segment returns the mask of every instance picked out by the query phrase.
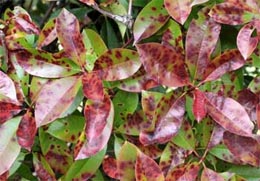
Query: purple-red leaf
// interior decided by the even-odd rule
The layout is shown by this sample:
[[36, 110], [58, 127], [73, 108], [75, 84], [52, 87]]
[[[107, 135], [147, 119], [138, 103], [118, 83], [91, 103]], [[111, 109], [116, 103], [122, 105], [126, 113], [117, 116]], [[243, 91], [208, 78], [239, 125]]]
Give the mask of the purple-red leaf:
[[90, 6], [95, 4], [95, 0], [78, 0], [81, 2], [86, 4]]
[[237, 135], [227, 132], [225, 132], [224, 135], [224, 142], [227, 147], [234, 156], [245, 163], [249, 164], [256, 167], [259, 167], [260, 163], [260, 144], [254, 139], [249, 137], [245, 137]]
[[56, 29], [58, 37], [63, 48], [66, 53], [74, 62], [82, 67], [84, 67], [86, 63], [86, 50], [83, 43], [82, 36], [80, 32], [80, 28], [79, 23], [76, 17], [71, 13], [65, 9], [63, 9], [59, 15], [56, 20]]
[[212, 132], [208, 145], [207, 144], [208, 149], [210, 149], [221, 143], [221, 142], [223, 139], [223, 135], [226, 130], [218, 124], [215, 124], [215, 126]]
[[140, 57], [140, 59], [148, 75], [150, 75], [152, 79], [161, 84], [164, 85], [172, 87], [180, 87], [188, 84], [189, 82], [188, 74], [187, 74], [184, 63], [184, 58], [182, 55], [178, 53], [174, 50], [164, 45], [158, 44], [160, 43], [148, 43], [144, 44], [141, 44], [137, 45], [137, 49], [139, 53]]
[[258, 129], [260, 129], [260, 103], [258, 103], [256, 108], [256, 112], [257, 122]]
[[252, 136], [252, 133], [254, 126], [247, 113], [243, 107], [237, 102], [234, 100], [230, 98], [226, 98], [213, 93], [205, 93], [206, 99], [206, 106], [208, 114], [212, 117], [213, 121], [214, 120], [224, 128], [229, 131], [235, 134], [245, 136]]
[[100, 78], [95, 71], [91, 73], [86, 73], [82, 76], [83, 92], [85, 97], [89, 99], [96, 100], [98, 100], [102, 101], [104, 98], [104, 93], [102, 80]]
[[226, 73], [240, 68], [245, 64], [245, 60], [237, 49], [231, 49], [233, 50], [228, 50], [226, 51], [222, 54], [211, 61], [207, 67], [207, 68], [204, 74], [204, 78], [203, 82], [205, 82], [215, 80], [219, 78]]
[[207, 113], [205, 105], [205, 97], [204, 93], [199, 90], [200, 89], [195, 89], [194, 93], [193, 94], [194, 98], [193, 96], [193, 113], [197, 121], [199, 122], [205, 117]]
[[37, 127], [47, 124], [53, 121], [58, 118], [70, 107], [74, 100], [76, 96], [81, 85], [81, 77], [77, 76], [72, 76], [74, 77], [69, 77], [58, 79], [51, 81], [50, 81], [43, 86], [36, 101], [35, 110], [35, 115], [36, 123]]
[[79, 152], [76, 157], [76, 159], [82, 159], [87, 158], [97, 153], [105, 147], [110, 137], [110, 135], [112, 130], [114, 115], [114, 111], [112, 102], [107, 94], [106, 94], [103, 101], [88, 100], [85, 106], [84, 113], [86, 121], [86, 131], [85, 129], [86, 137], [86, 141]]
[[164, 3], [165, 7], [170, 15], [171, 15], [171, 17], [181, 24], [184, 24], [188, 17], [191, 12], [192, 8], [192, 6], [199, 4], [201, 4], [208, 1], [209, 0], [164, 0]]
[[208, 13], [208, 9], [203, 9], [199, 14], [199, 19], [195, 20], [195, 19], [190, 23], [186, 38], [186, 62], [190, 72], [192, 78], [195, 79], [199, 79], [201, 80], [206, 68], [210, 61], [210, 57], [215, 48], [216, 45], [218, 40], [221, 28], [221, 26], [206, 15], [204, 15]]
[[168, 101], [164, 98], [162, 98], [160, 102], [156, 108], [157, 110], [155, 114], [153, 119], [155, 120], [155, 127], [153, 131], [145, 131], [145, 130], [140, 133], [140, 142], [145, 145], [149, 145], [155, 143], [165, 143], [169, 141], [173, 136], [177, 134], [181, 126], [183, 119], [183, 118], [185, 111], [185, 100], [184, 96], [174, 100], [171, 97]]
[[0, 124], [2, 124], [13, 117], [14, 116], [19, 113], [22, 109], [22, 107], [14, 104], [4, 102], [0, 102]]
[[136, 180], [139, 181], [147, 180], [152, 181], [164, 181], [164, 176], [160, 168], [156, 162], [152, 159], [141, 152], [138, 152], [135, 167], [135, 172]]
[[259, 39], [258, 41], [258, 37], [251, 37], [253, 32], [254, 32], [255, 28], [253, 23], [248, 23], [250, 24], [245, 25], [239, 32], [237, 36], [237, 46], [242, 55], [245, 60], [251, 55], [257, 46]]
[[41, 31], [39, 35], [38, 44], [37, 46], [41, 48], [48, 45], [56, 39], [57, 37], [56, 26], [55, 28], [56, 19], [50, 19], [45, 25]]
[[201, 180], [204, 181], [225, 181], [223, 177], [219, 174], [216, 172], [210, 169], [206, 168], [204, 168], [201, 176]]
[[125, 79], [131, 76], [138, 71], [138, 70], [141, 66], [137, 52], [132, 50], [119, 48], [109, 50], [103, 54], [96, 60], [94, 68], [94, 71], [97, 71], [98, 74], [102, 80], [113, 81], [118, 80]]
[[24, 116], [22, 118], [20, 123], [16, 135], [17, 133], [18, 142], [21, 146], [22, 147], [30, 151], [31, 151], [31, 148], [34, 142], [34, 138], [37, 132], [36, 124], [35, 119], [32, 114], [32, 112], [28, 110]]
[[112, 158], [114, 157], [107, 156], [103, 159], [102, 166], [103, 170], [105, 174], [109, 176], [111, 178], [115, 179], [119, 179], [119, 178], [117, 170], [117, 163], [116, 159]]

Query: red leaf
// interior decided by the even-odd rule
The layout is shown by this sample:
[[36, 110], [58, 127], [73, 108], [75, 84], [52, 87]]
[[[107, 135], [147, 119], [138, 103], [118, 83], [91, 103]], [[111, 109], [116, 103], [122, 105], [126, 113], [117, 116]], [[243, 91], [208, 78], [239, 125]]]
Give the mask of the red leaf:
[[207, 16], [204, 14], [208, 14], [208, 10], [207, 8], [202, 10], [203, 11], [199, 13], [200, 18], [196, 20], [195, 19], [191, 22], [187, 33], [186, 40], [186, 61], [192, 78], [196, 80], [197, 79], [201, 80], [206, 68], [210, 61], [211, 55], [215, 48], [218, 40], [221, 28], [220, 24], [217, 23]]
[[14, 104], [4, 102], [0, 102], [0, 124], [2, 124], [13, 117], [14, 116], [19, 113], [22, 109], [22, 107], [20, 106], [18, 106]]
[[39, 35], [38, 43], [38, 47], [42, 48], [43, 47], [48, 45], [56, 39], [57, 37], [56, 26], [55, 28], [56, 19], [50, 19], [45, 25], [41, 31]]
[[228, 132], [225, 132], [224, 135], [224, 142], [227, 147], [234, 156], [239, 159], [245, 163], [249, 164], [256, 167], [259, 167], [260, 163], [260, 144], [255, 139], [248, 137], [239, 136]]
[[155, 161], [141, 152], [138, 152], [135, 166], [135, 170], [136, 180], [139, 181], [147, 180], [152, 181], [164, 181], [164, 176], [160, 168]]
[[74, 62], [82, 67], [86, 64], [86, 50], [83, 43], [82, 36], [80, 33], [80, 28], [79, 23], [76, 17], [71, 13], [65, 9], [63, 9], [59, 15], [56, 20], [56, 29], [58, 37], [66, 53]]
[[237, 46], [242, 55], [245, 60], [251, 55], [257, 46], [258, 42], [259, 41], [257, 37], [251, 37], [253, 32], [255, 29], [254, 23], [250, 23], [246, 25], [239, 31], [239, 32], [237, 36]]
[[260, 103], [258, 104], [257, 105], [256, 109], [257, 119], [257, 125], [259, 130], [260, 128]]
[[193, 109], [193, 113], [197, 121], [199, 122], [206, 116], [207, 112], [205, 106], [205, 97], [204, 93], [199, 90], [200, 89], [195, 89], [194, 94]]
[[[36, 173], [40, 180], [45, 180], [56, 181], [55, 175], [54, 174], [52, 170], [50, 169], [49, 165], [43, 157], [44, 156], [38, 155], [39, 156], [33, 155], [35, 156], [34, 159], [34, 168]], [[49, 170], [46, 169], [48, 169], [49, 167]]]
[[188, 74], [187, 74], [184, 63], [184, 58], [183, 56], [172, 49], [164, 45], [162, 45], [158, 43], [145, 43], [147, 44], [142, 44], [136, 45], [138, 51], [140, 56], [140, 59], [148, 75], [150, 75], [152, 79], [161, 84], [164, 85], [172, 87], [180, 87], [188, 84], [189, 82]]
[[34, 142], [34, 138], [37, 132], [36, 124], [35, 119], [32, 115], [32, 113], [29, 109], [27, 112], [22, 118], [17, 131], [18, 142], [21, 146], [29, 151], [31, 151], [31, 148]]
[[8, 180], [9, 172], [10, 171], [8, 171], [4, 172], [4, 173], [0, 175], [0, 181], [7, 181]]
[[221, 142], [223, 139], [224, 132], [226, 131], [225, 129], [218, 124], [215, 124], [215, 126], [212, 132], [208, 145], [207, 144], [208, 149], [210, 149], [221, 143]]
[[239, 103], [234, 100], [230, 98], [226, 98], [213, 93], [205, 93], [206, 99], [206, 106], [208, 114], [219, 124], [224, 128], [229, 131], [235, 134], [245, 136], [252, 136], [252, 133], [254, 126], [245, 110]]
[[117, 170], [117, 163], [116, 159], [113, 158], [109, 156], [106, 156], [103, 161], [102, 166], [103, 170], [105, 173], [105, 174], [114, 179], [119, 179], [118, 173]]
[[[145, 145], [148, 145], [156, 143], [165, 143], [169, 141], [173, 136], [177, 134], [181, 126], [183, 119], [183, 118], [185, 111], [185, 97], [181, 97], [173, 101], [172, 99], [167, 101], [162, 98], [162, 102], [158, 104], [157, 108], [158, 110], [157, 114], [154, 115], [156, 121], [155, 125], [155, 129], [152, 131], [142, 131], [139, 138], [141, 143]], [[172, 101], [173, 105], [169, 105]], [[159, 106], [163, 105], [162, 107]], [[161, 112], [160, 107], [162, 110]]]
[[95, 71], [91, 73], [84, 73], [83, 77], [82, 75], [83, 92], [85, 97], [89, 99], [96, 100], [100, 100], [101, 102], [104, 98], [104, 93], [102, 80], [100, 78]]
[[104, 99], [101, 103], [100, 101], [88, 100], [86, 103], [84, 113], [86, 121], [86, 131], [85, 129], [86, 135], [87, 141], [86, 141], [76, 157], [76, 161], [78, 159], [82, 159], [87, 158], [95, 154], [104, 148], [109, 140], [112, 129], [114, 116], [113, 104], [108, 95], [105, 95]]
[[214, 171], [210, 169], [206, 168], [204, 168], [204, 169], [201, 176], [201, 180], [204, 181], [225, 181], [224, 178]]
[[219, 78], [226, 73], [240, 68], [245, 64], [245, 60], [244, 59], [241, 55], [239, 51], [236, 49], [232, 49], [234, 50], [228, 50], [224, 52], [224, 53], [212, 60], [210, 64], [208, 66], [204, 74], [204, 82], [215, 80]]
[[90, 6], [95, 4], [95, 0], [78, 0], [81, 2], [86, 4]]

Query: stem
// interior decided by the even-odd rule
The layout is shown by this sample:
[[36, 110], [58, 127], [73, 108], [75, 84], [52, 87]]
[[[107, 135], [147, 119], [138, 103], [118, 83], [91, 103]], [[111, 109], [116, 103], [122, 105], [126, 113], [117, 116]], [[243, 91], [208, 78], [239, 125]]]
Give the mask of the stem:
[[207, 148], [204, 153], [199, 162], [199, 164], [203, 163], [208, 152], [209, 151], [208, 148]]

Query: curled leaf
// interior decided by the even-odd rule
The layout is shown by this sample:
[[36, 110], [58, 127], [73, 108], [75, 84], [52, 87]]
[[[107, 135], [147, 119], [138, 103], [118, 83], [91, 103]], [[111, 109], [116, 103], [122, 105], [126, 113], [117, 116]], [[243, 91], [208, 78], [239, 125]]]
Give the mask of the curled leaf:
[[207, 114], [205, 104], [205, 97], [204, 93], [197, 89], [196, 88], [194, 92], [193, 109], [193, 113], [197, 121], [200, 122], [206, 115]]

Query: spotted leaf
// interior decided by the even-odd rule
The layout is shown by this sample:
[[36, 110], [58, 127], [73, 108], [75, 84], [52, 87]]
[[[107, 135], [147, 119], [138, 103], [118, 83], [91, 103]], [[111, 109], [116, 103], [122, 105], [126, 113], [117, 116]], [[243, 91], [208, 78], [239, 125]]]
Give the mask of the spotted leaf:
[[14, 116], [20, 112], [21, 112], [22, 108], [23, 107], [13, 104], [4, 102], [0, 102], [0, 124], [1, 124], [12, 118]]
[[215, 121], [228, 131], [238, 135], [245, 136], [251, 136], [254, 126], [245, 110], [239, 103], [234, 100], [230, 98], [226, 98], [213, 93], [207, 92], [209, 93], [205, 93], [206, 99], [206, 108], [208, 113], [212, 118]]
[[39, 38], [37, 44], [38, 42], [37, 46], [40, 48], [41, 48], [48, 45], [56, 39], [57, 37], [56, 26], [55, 28], [56, 19], [50, 19], [44, 26], [39, 35]]
[[80, 150], [76, 157], [76, 160], [81, 159], [87, 158], [97, 153], [105, 147], [110, 137], [111, 132], [112, 130], [114, 115], [114, 110], [112, 102], [107, 94], [105, 97], [103, 101], [102, 102], [98, 101], [90, 100], [87, 101], [84, 110], [84, 114], [86, 121], [86, 127], [85, 131], [86, 135], [86, 141]]
[[27, 51], [25, 50], [20, 51], [16, 53], [16, 55], [17, 61], [22, 68], [27, 72], [32, 75], [33, 75], [46, 78], [57, 78], [69, 76], [77, 73], [81, 71], [80, 70], [79, 67], [78, 67], [72, 63], [68, 62], [71, 60], [65, 59], [61, 60], [57, 59], [51, 54], [47, 52], [39, 50], [34, 50], [32, 49]]
[[170, 15], [171, 15], [171, 17], [181, 24], [184, 24], [188, 17], [191, 12], [193, 6], [196, 5], [204, 3], [208, 1], [209, 0], [164, 0], [164, 3], [165, 7]]
[[102, 166], [103, 170], [106, 174], [107, 175], [111, 178], [116, 179], [118, 179], [117, 167], [117, 163], [116, 159], [112, 158], [114, 157], [106, 156], [103, 161]]
[[250, 82], [250, 83], [248, 87], [253, 93], [254, 91], [254, 93], [259, 95], [260, 93], [260, 76], [256, 77]]
[[18, 142], [21, 146], [22, 147], [30, 151], [31, 151], [32, 145], [33, 145], [35, 136], [37, 132], [35, 119], [32, 114], [32, 112], [28, 110], [24, 116], [22, 118], [17, 131], [16, 134], [17, 134]]
[[7, 75], [1, 71], [0, 72], [0, 101], [3, 102], [7, 102], [11, 103], [18, 104], [18, 100], [17, 99], [15, 86], [13, 82], [8, 75]]
[[168, 18], [168, 14], [164, 7], [163, 6], [163, 0], [153, 0], [148, 4], [146, 5], [138, 15], [135, 21], [133, 29], [134, 37], [134, 43], [136, 43], [143, 39], [147, 38], [154, 34], [155, 33], [167, 22]]
[[[158, 111], [155, 115], [156, 122], [155, 123], [155, 129], [152, 131], [142, 131], [140, 134], [140, 140], [142, 144], [147, 145], [157, 143], [165, 143], [169, 141], [173, 136], [177, 134], [181, 126], [184, 117], [185, 109], [185, 101], [184, 97], [179, 97], [181, 98], [174, 99], [170, 99], [169, 102], [165, 100], [162, 98], [160, 103], [157, 105], [161, 107], [157, 107]], [[171, 103], [170, 105], [168, 104]]]
[[42, 155], [38, 154], [39, 155], [34, 154], [33, 157], [33, 162], [34, 168], [38, 178], [42, 180], [54, 180], [54, 181], [56, 180], [55, 175], [53, 171], [50, 166], [46, 160]]
[[135, 170], [136, 180], [139, 181], [147, 180], [152, 181], [164, 181], [164, 176], [160, 168], [155, 161], [141, 152], [138, 152], [135, 166]]
[[260, 129], [260, 103], [258, 103], [256, 108], [256, 112], [257, 122], [258, 129]]
[[218, 181], [224, 181], [224, 179], [221, 175], [214, 171], [208, 168], [204, 168], [201, 176], [201, 180], [206, 181], [213, 181], [211, 180]]
[[96, 72], [91, 72], [93, 73], [84, 73], [83, 77], [82, 75], [83, 92], [85, 97], [89, 99], [96, 100], [103, 100], [104, 98], [104, 94], [103, 85], [102, 81], [99, 76]]
[[224, 132], [226, 131], [223, 127], [218, 124], [216, 124], [213, 129], [212, 132], [209, 142], [207, 146], [210, 149], [221, 143], [221, 142], [223, 139]]
[[137, 49], [140, 56], [140, 59], [148, 75], [150, 75], [152, 79], [161, 84], [164, 85], [172, 87], [180, 87], [188, 84], [189, 80], [188, 75], [185, 68], [183, 56], [167, 46], [156, 43], [148, 43], [144, 44], [141, 44], [137, 45]]
[[194, 95], [193, 106], [193, 113], [197, 121], [200, 122], [206, 115], [207, 114], [205, 106], [205, 97], [204, 93], [197, 89], [196, 89], [193, 94]]
[[237, 49], [231, 49], [233, 50], [228, 50], [219, 56], [218, 56], [210, 62], [204, 74], [204, 78], [203, 82], [215, 80], [219, 78], [226, 73], [240, 68], [245, 64], [245, 60]]
[[197, 79], [201, 80], [204, 72], [206, 68], [210, 61], [211, 55], [213, 52], [216, 46], [219, 36], [221, 28], [220, 24], [216, 23], [213, 19], [206, 15], [204, 15], [208, 13], [208, 8], [205, 8], [199, 12], [199, 18], [195, 20], [195, 19], [192, 20], [189, 26], [189, 27], [186, 38], [186, 45], [185, 49], [186, 53], [186, 61], [191, 77], [196, 80]]
[[260, 163], [260, 144], [254, 139], [249, 137], [245, 137], [237, 135], [227, 132], [225, 132], [223, 138], [224, 138], [224, 142], [227, 147], [234, 156], [245, 163], [249, 164], [253, 166], [259, 167]]
[[113, 81], [118, 80], [125, 79], [133, 75], [141, 66], [137, 52], [127, 49], [117, 48], [115, 49], [109, 50], [103, 54], [96, 60], [95, 64], [94, 71], [96, 71], [102, 80]]
[[80, 28], [79, 23], [76, 17], [66, 9], [63, 9], [59, 15], [56, 20], [56, 29], [58, 37], [63, 48], [66, 53], [74, 62], [82, 67], [84, 67], [86, 63], [86, 50], [83, 43], [82, 36], [80, 33]]
[[53, 121], [61, 116], [70, 106], [73, 102], [76, 95], [81, 85], [81, 81], [80, 77], [76, 76], [72, 77], [57, 79], [49, 82], [44, 85], [39, 94], [35, 107], [35, 115], [36, 123], [37, 127], [47, 124]]

